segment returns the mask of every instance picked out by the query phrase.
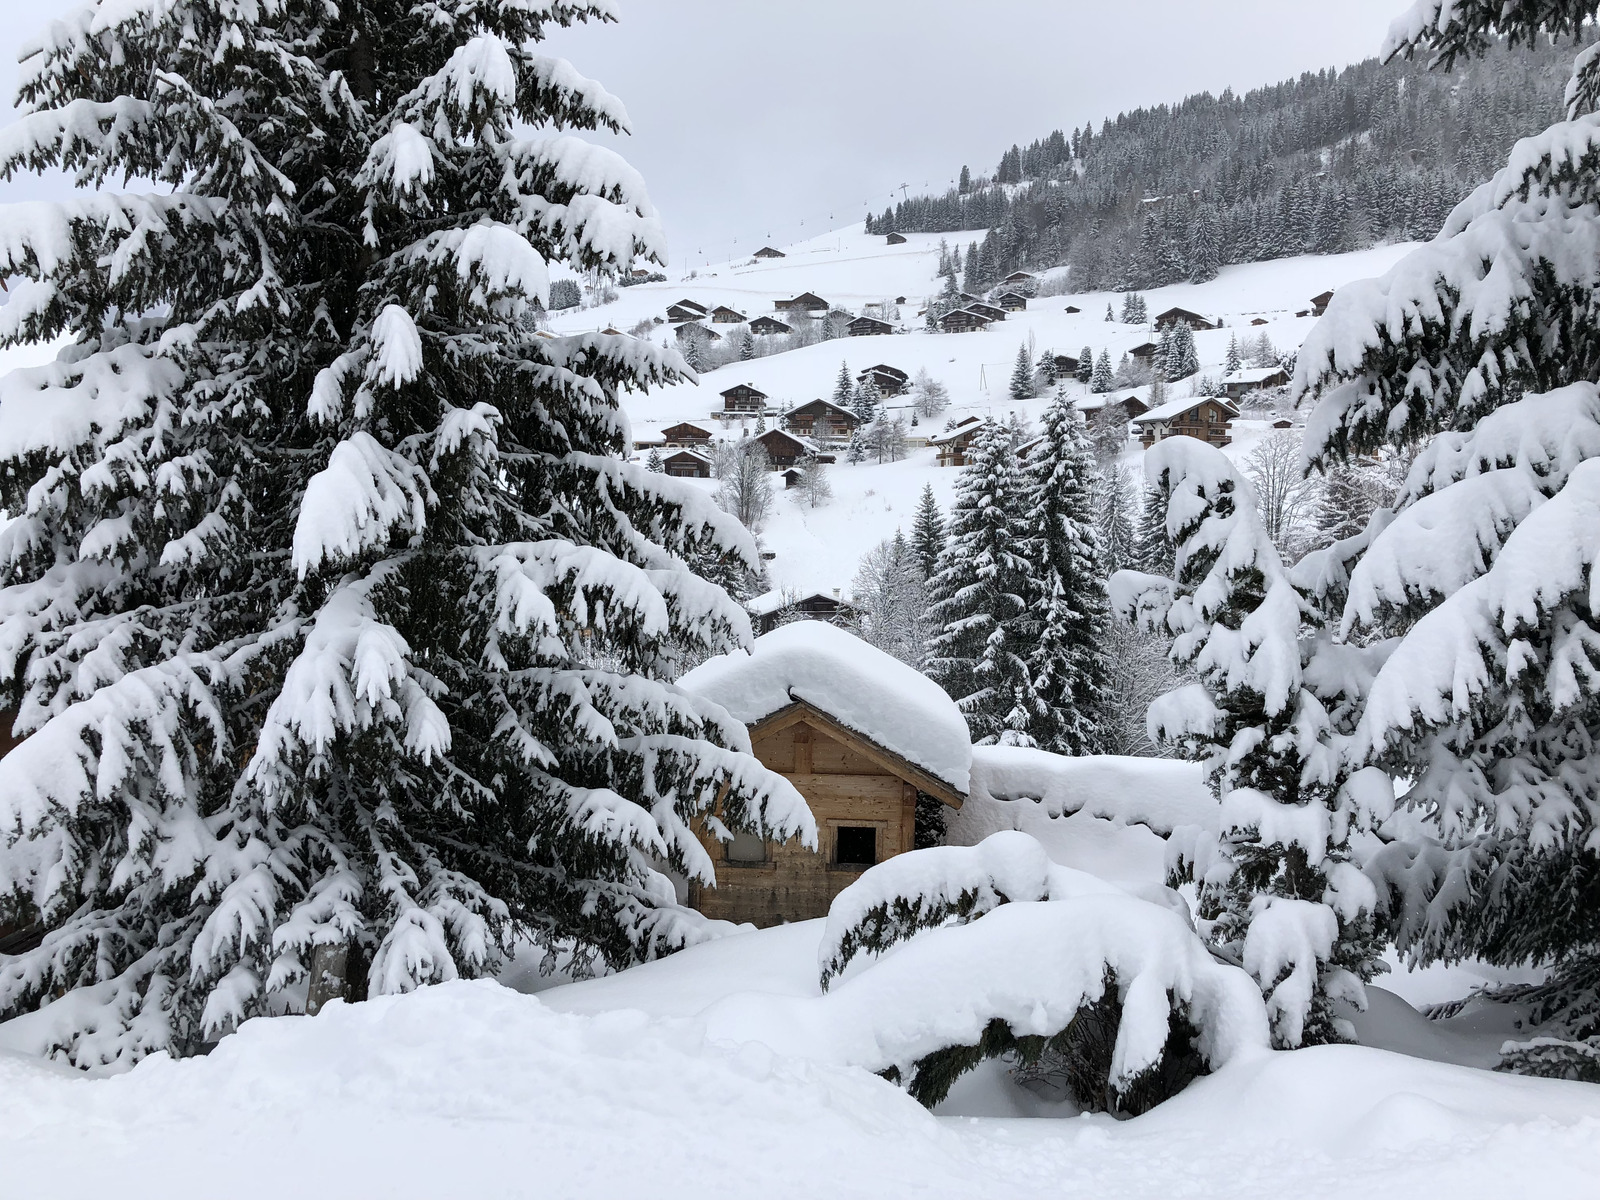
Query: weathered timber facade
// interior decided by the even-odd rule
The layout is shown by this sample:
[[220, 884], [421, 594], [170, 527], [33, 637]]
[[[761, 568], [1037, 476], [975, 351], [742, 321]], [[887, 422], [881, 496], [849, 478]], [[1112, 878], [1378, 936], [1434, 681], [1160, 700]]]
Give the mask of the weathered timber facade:
[[754, 923], [761, 927], [825, 916], [833, 899], [867, 868], [914, 848], [916, 802], [919, 790], [957, 809], [965, 798], [939, 779], [802, 701], [749, 726], [753, 752], [764, 765], [788, 778], [806, 800], [816, 820], [819, 847], [813, 851], [795, 840], [779, 843], [745, 836], [723, 844], [701, 830], [699, 835], [715, 866], [716, 888], [691, 884], [689, 902], [710, 918]]

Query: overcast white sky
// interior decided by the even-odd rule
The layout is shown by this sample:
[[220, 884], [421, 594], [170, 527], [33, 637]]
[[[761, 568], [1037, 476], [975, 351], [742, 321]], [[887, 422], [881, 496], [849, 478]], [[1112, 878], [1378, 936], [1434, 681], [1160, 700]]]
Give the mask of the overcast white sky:
[[[674, 264], [683, 267], [813, 235], [885, 208], [903, 182], [915, 193], [945, 186], [965, 163], [988, 172], [1006, 147], [1137, 106], [1177, 100], [1197, 90], [1239, 90], [1371, 56], [1406, 0], [662, 0], [617, 0], [621, 24], [558, 33], [550, 47], [626, 101], [635, 130], [619, 147], [644, 176], [666, 224]], [[14, 93], [16, 49], [49, 17], [78, 7], [79, 0], [0, 0], [0, 93], [8, 102]], [[38, 195], [37, 182], [0, 183], [0, 202]]]

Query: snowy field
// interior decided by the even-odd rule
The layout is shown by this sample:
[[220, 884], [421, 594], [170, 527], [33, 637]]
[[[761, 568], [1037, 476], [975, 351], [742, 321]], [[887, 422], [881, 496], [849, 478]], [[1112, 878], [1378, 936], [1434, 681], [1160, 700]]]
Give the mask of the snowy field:
[[[1106, 303], [1120, 310], [1121, 295], [1102, 292], [1041, 298], [982, 333], [927, 334], [915, 314], [928, 296], [936, 294], [939, 235], [911, 234], [897, 247], [853, 228], [785, 248], [785, 259], [727, 264], [691, 279], [626, 287], [613, 304], [556, 314], [551, 328], [559, 334], [613, 327], [626, 330], [685, 298], [707, 306], [728, 305], [750, 317], [774, 313], [773, 301], [810, 291], [859, 313], [864, 304], [904, 296], [903, 334], [841, 339], [708, 371], [698, 381], [628, 397], [626, 409], [639, 439], [680, 421], [694, 421], [720, 435], [723, 427], [707, 419], [722, 407], [721, 392], [740, 383], [753, 384], [782, 409], [830, 395], [843, 360], [856, 372], [881, 362], [915, 375], [922, 368], [950, 389], [951, 409], [907, 433], [922, 438], [941, 431], [947, 419], [1018, 412], [1035, 421], [1049, 400], [1012, 401], [1007, 386], [1019, 345], [1032, 344], [1036, 356], [1048, 350], [1077, 357], [1084, 346], [1108, 351], [1114, 365], [1127, 350], [1157, 337], [1148, 326], [1105, 323]], [[774, 589], [848, 590], [858, 562], [877, 542], [909, 527], [917, 495], [930, 482], [942, 509], [952, 497], [958, 471], [938, 468], [933, 449], [922, 448], [894, 464], [837, 464], [830, 472], [833, 500], [819, 509], [805, 507], [797, 494], [781, 495], [762, 537]], [[1203, 375], [1220, 376], [1231, 335], [1243, 340], [1265, 332], [1281, 351], [1300, 347], [1316, 319], [1293, 315], [1308, 308], [1312, 295], [1382, 273], [1414, 247], [1408, 243], [1338, 256], [1306, 256], [1227, 268], [1210, 284], [1178, 285], [1146, 292], [1151, 316], [1177, 305], [1225, 322], [1224, 328], [1195, 335]], [[1230, 455], [1245, 456], [1267, 428], [1262, 422], [1239, 421]], [[942, 234], [951, 247], [963, 247], [977, 234]], [[1138, 474], [1142, 453], [1134, 442], [1126, 463]], [[1069, 393], [1087, 398], [1087, 388], [1071, 381]], [[661, 325], [653, 337], [670, 340], [669, 326]], [[735, 421], [726, 433], [737, 438], [742, 427]], [[1174, 386], [1173, 396], [1185, 394], [1187, 382]]]
[[[1592, 1197], [1600, 1133], [1600, 1088], [1478, 1070], [1507, 1031], [1503, 1013], [1429, 1022], [1391, 991], [1372, 989], [1372, 1011], [1358, 1023], [1365, 1044], [1276, 1053], [1251, 1049], [1144, 1117], [1076, 1116], [1015, 1086], [997, 1061], [971, 1072], [933, 1114], [851, 1059], [873, 1053], [858, 1037], [864, 1028], [899, 1039], [948, 1014], [863, 991], [883, 969], [840, 980], [825, 997], [817, 984], [821, 920], [734, 935], [618, 975], [571, 984], [540, 977], [531, 962], [498, 982], [453, 983], [306, 1016], [251, 1021], [206, 1057], [176, 1062], [158, 1055], [124, 1075], [97, 1079], [0, 1050], [0, 1197], [255, 1198], [295, 1191], [406, 1198], [814, 1197], [1179, 1197], [1416, 1200]], [[1162, 831], [1210, 819], [1213, 804], [1192, 764], [1106, 759], [1074, 762], [1053, 786], [1026, 752], [975, 751], [972, 796], [950, 835], [964, 845], [1012, 827], [1033, 835], [1079, 882], [1110, 897], [1161, 888]], [[1039, 802], [1000, 798], [1019, 788], [1040, 795]], [[978, 980], [977, 995], [1000, 986], [999, 973]], [[881, 961], [912, 955], [923, 934]]]

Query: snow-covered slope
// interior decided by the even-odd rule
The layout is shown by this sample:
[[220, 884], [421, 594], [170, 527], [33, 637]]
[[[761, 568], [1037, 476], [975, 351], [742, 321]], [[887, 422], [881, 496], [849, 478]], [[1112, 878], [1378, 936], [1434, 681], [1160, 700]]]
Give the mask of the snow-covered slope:
[[[1154, 338], [1150, 327], [1105, 323], [1107, 303], [1120, 307], [1120, 296], [1102, 292], [1041, 298], [981, 333], [928, 335], [914, 313], [936, 291], [939, 235], [911, 234], [904, 245], [892, 246], [855, 228], [784, 248], [785, 259], [726, 264], [692, 279], [623, 288], [614, 304], [557, 314], [551, 328], [557, 333], [613, 327], [626, 330], [684, 297], [709, 307], [725, 304], [753, 317], [773, 313], [773, 302], [808, 290], [857, 312], [864, 303], [906, 296], [902, 334], [840, 339], [709, 371], [697, 381], [628, 397], [625, 407], [640, 439], [682, 420], [702, 423], [723, 405], [719, 393], [739, 383], [753, 384], [782, 408], [830, 395], [843, 360], [856, 372], [882, 362], [912, 374], [923, 368], [949, 388], [952, 406], [944, 415], [907, 432], [923, 438], [940, 430], [947, 419], [1018, 412], [1036, 420], [1047, 400], [1016, 402], [1008, 395], [1008, 381], [1020, 345], [1077, 357], [1084, 346], [1108, 351], [1114, 364], [1125, 351]], [[796, 492], [781, 495], [763, 534], [773, 588], [812, 590], [847, 589], [861, 556], [898, 528], [909, 532], [914, 502], [925, 483], [931, 483], [942, 508], [951, 501], [957, 470], [937, 468], [932, 449], [918, 449], [897, 464], [837, 464], [829, 473], [834, 499], [822, 508], [807, 508]], [[1296, 349], [1316, 320], [1294, 314], [1309, 307], [1311, 296], [1383, 272], [1412, 247], [1402, 245], [1337, 256], [1307, 256], [1227, 268], [1211, 283], [1176, 285], [1146, 293], [1151, 315], [1178, 305], [1226, 322], [1224, 328], [1195, 335], [1203, 374], [1220, 375], [1230, 337], [1266, 333], [1280, 350]], [[1259, 422], [1239, 421], [1230, 454], [1245, 455], [1268, 427]], [[964, 246], [971, 234], [944, 234], [951, 246]], [[651, 337], [667, 341], [671, 329], [662, 324]], [[1127, 460], [1136, 470], [1140, 452], [1135, 445]], [[1068, 390], [1086, 398], [1086, 389], [1073, 382]], [[733, 422], [726, 433], [737, 438], [742, 426]]]

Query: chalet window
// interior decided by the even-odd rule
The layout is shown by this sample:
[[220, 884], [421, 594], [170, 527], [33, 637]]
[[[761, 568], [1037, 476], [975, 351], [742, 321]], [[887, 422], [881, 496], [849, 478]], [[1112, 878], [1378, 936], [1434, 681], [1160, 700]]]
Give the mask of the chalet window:
[[735, 833], [731, 841], [727, 843], [726, 852], [727, 861], [736, 864], [758, 864], [766, 862], [766, 848], [764, 839], [759, 835], [745, 831], [740, 831]]
[[838, 865], [871, 866], [876, 863], [876, 827], [841, 827], [837, 829], [836, 844], [836, 861]]

